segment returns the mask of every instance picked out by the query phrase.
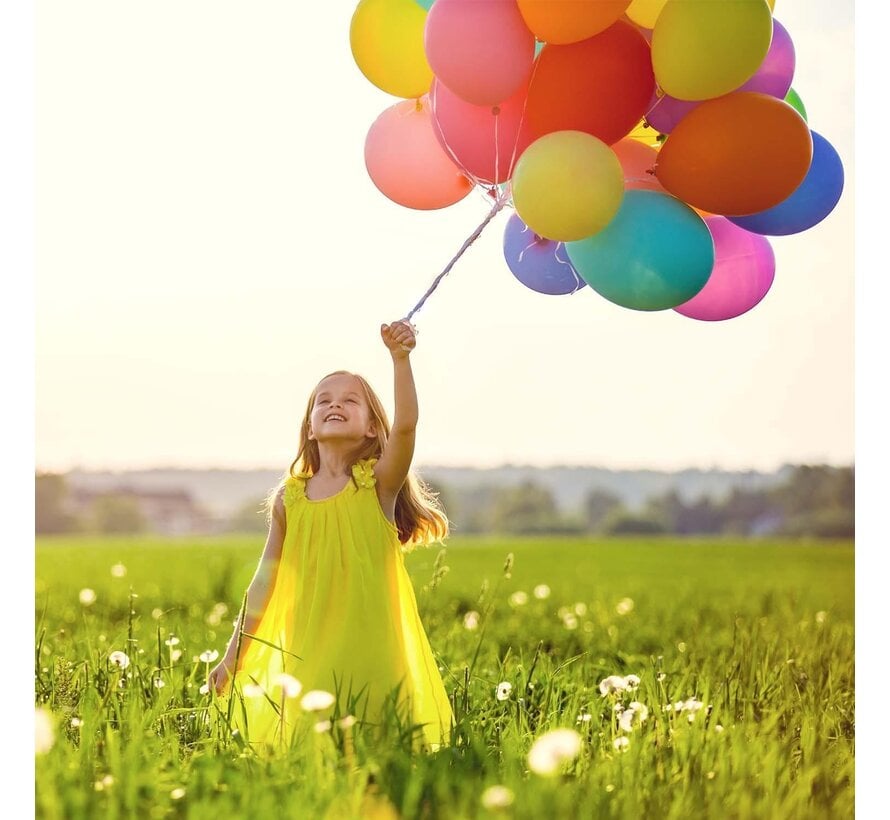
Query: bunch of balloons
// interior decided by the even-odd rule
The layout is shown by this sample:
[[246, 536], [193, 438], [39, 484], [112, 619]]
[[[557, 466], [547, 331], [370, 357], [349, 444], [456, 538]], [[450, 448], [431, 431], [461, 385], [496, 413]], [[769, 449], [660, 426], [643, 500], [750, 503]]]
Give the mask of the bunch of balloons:
[[774, 279], [775, 259], [767, 237], [803, 232], [826, 218], [840, 198], [845, 174], [838, 154], [825, 138], [810, 129], [803, 104], [792, 86], [796, 55], [790, 35], [773, 16], [774, 0], [361, 0], [351, 21], [350, 42], [357, 65], [373, 84], [402, 100], [387, 108], [371, 126], [365, 145], [366, 169], [377, 188], [395, 202], [414, 209], [439, 209], [458, 202], [478, 185], [493, 197], [495, 211], [507, 203], [515, 207], [504, 234], [504, 257], [518, 281], [544, 294], [567, 294], [587, 286], [619, 306], [646, 311], [672, 309], [689, 318], [712, 321], [738, 317], [762, 301]]

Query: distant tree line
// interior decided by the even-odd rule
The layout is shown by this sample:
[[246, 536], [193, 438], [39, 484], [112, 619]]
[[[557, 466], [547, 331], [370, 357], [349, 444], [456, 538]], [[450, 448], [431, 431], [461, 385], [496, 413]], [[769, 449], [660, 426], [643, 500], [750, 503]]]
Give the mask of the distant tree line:
[[[674, 490], [652, 498], [640, 509], [629, 509], [615, 493], [599, 488], [588, 492], [580, 509], [570, 512], [560, 510], [552, 490], [531, 480], [515, 486], [481, 486], [462, 491], [446, 486], [434, 486], [457, 534], [593, 534], [606, 535], [641, 534], [854, 537], [854, 468], [819, 465], [794, 467], [785, 482], [768, 489], [734, 489], [724, 498], [701, 497], [686, 501]], [[150, 528], [133, 498], [112, 493], [95, 498], [88, 510], [72, 513], [64, 474], [36, 473], [36, 532], [42, 534], [79, 532], [138, 533]], [[262, 533], [268, 525], [261, 498], [246, 503], [215, 530]]]

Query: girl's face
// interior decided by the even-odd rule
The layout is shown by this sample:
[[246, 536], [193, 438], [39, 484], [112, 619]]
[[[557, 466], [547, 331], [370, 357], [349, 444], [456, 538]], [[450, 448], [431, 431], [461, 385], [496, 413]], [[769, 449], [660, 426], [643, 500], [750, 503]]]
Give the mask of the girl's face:
[[336, 374], [323, 379], [316, 388], [316, 394], [310, 417], [309, 439], [318, 441], [337, 440], [352, 440], [359, 442], [366, 437], [375, 437], [376, 430], [361, 383], [356, 377], [344, 374]]

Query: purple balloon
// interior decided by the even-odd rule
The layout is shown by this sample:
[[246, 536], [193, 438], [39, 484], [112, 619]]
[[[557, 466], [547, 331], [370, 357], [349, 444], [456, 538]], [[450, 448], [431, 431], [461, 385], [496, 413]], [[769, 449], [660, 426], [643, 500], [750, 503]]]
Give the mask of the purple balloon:
[[510, 270], [523, 285], [537, 292], [549, 295], [563, 295], [573, 293], [586, 285], [570, 262], [563, 242], [557, 242], [538, 236], [514, 212], [507, 223], [504, 234], [504, 256]]
[[[760, 66], [753, 76], [735, 91], [749, 91], [763, 93], [784, 100], [792, 83], [795, 66], [795, 53], [793, 43], [788, 31], [773, 17], [773, 33], [769, 50]], [[684, 116], [705, 101], [691, 101], [679, 100], [668, 95], [659, 98], [653, 94], [646, 117], [647, 122], [660, 133], [670, 133]]]
[[766, 237], [743, 230], [722, 216], [710, 216], [704, 219], [714, 241], [715, 260], [711, 275], [703, 289], [688, 301], [673, 309], [686, 317], [704, 321], [719, 321], [734, 318], [750, 310], [762, 300], [773, 283], [775, 271], [775, 256]]

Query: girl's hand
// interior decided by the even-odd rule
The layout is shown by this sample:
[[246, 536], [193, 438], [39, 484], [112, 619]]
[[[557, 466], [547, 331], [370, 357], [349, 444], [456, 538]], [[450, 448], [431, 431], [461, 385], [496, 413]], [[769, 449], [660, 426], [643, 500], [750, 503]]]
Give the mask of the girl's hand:
[[232, 670], [234, 665], [233, 660], [226, 655], [209, 673], [207, 681], [208, 686], [215, 690], [217, 695], [222, 695], [224, 691], [227, 687], [232, 675]]
[[416, 345], [416, 330], [410, 322], [400, 320], [388, 325], [381, 325], [381, 337], [394, 358], [406, 358]]

